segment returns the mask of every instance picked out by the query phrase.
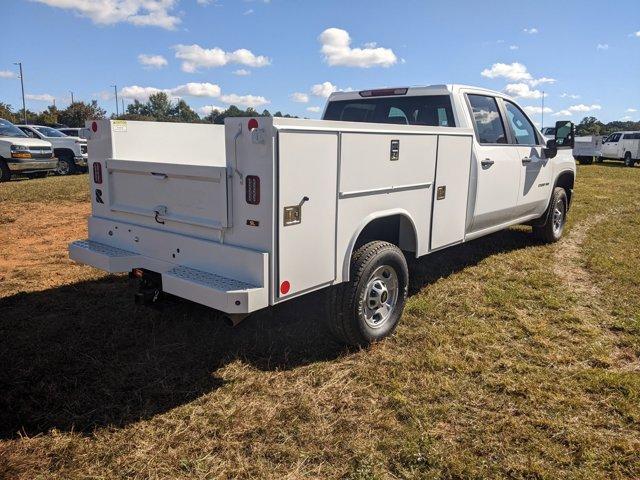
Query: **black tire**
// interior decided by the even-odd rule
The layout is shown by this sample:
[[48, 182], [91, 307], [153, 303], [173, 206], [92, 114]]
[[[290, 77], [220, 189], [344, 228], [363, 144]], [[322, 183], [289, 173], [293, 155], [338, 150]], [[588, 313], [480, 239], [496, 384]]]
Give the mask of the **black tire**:
[[631, 151], [630, 153], [629, 151], [625, 153], [624, 159], [624, 163], [626, 167], [632, 167], [635, 165], [635, 161], [632, 158]]
[[593, 157], [585, 156], [580, 156], [582, 157], [578, 157], [578, 160], [579, 164], [584, 165], [592, 164], [593, 162]]
[[564, 230], [568, 208], [568, 199], [565, 190], [561, 187], [555, 187], [546, 213], [545, 214], [546, 219], [543, 225], [533, 227], [533, 233], [537, 238], [546, 243], [553, 243], [558, 241], [561, 237]]
[[597, 156], [596, 158], [596, 162], [598, 163], [602, 163], [604, 162], [604, 158], [601, 156]]
[[0, 182], [7, 182], [11, 179], [12, 175], [12, 174], [4, 160], [0, 160]]
[[339, 342], [352, 346], [365, 346], [383, 339], [393, 333], [397, 326], [403, 311], [407, 299], [409, 278], [406, 259], [400, 249], [391, 243], [380, 241], [372, 241], [362, 246], [352, 255], [350, 281], [332, 288], [329, 297], [328, 319], [329, 329]]
[[72, 156], [68, 154], [61, 154], [58, 158], [58, 165], [56, 170], [56, 174], [62, 176], [71, 175], [76, 172], [76, 166], [74, 160]]

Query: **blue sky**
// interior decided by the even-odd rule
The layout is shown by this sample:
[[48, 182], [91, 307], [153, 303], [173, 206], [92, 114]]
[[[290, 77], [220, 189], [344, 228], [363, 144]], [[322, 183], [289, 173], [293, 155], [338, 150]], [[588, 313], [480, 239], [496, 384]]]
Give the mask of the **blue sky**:
[[4, 40], [0, 49], [0, 101], [20, 107], [20, 87], [13, 61], [23, 61], [28, 109], [42, 111], [55, 98], [58, 106], [69, 104], [71, 89], [78, 100], [96, 99], [109, 113], [115, 110], [113, 83], [127, 102], [143, 98], [156, 89], [167, 90], [172, 97], [182, 97], [202, 114], [208, 105], [225, 106], [231, 103], [316, 118], [331, 89], [362, 89], [375, 87], [459, 83], [482, 86], [514, 94], [538, 122], [541, 96], [545, 92], [545, 124], [570, 115], [575, 122], [590, 114], [606, 121], [625, 119], [640, 120], [640, 3], [636, 0], [617, 0], [614, 7], [602, 3], [565, 0], [559, 9], [557, 0], [536, 2], [426, 1], [146, 0], [3, 0]]

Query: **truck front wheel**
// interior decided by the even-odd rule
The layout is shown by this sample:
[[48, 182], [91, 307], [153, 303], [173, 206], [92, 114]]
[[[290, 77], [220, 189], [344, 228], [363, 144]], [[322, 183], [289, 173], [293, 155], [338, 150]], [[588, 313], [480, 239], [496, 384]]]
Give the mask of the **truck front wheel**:
[[330, 330], [340, 342], [354, 346], [365, 346], [391, 335], [397, 326], [403, 311], [408, 291], [408, 269], [406, 260], [400, 249], [391, 243], [380, 241], [373, 241], [362, 246], [352, 256], [350, 281], [333, 288], [330, 298], [329, 318], [328, 318]]
[[558, 241], [562, 235], [566, 221], [566, 216], [568, 208], [568, 200], [565, 190], [561, 187], [555, 187], [552, 196], [546, 215], [546, 219], [544, 224], [540, 226], [534, 226], [533, 231], [534, 235], [545, 243], [552, 243]]
[[625, 166], [628, 167], [633, 167], [635, 163], [635, 162], [632, 158], [631, 151], [630, 153], [629, 151], [625, 153], [624, 162]]
[[4, 160], [0, 160], [0, 182], [8, 182], [11, 178], [12, 174], [5, 161]]
[[63, 176], [74, 174], [76, 170], [76, 167], [74, 161], [73, 156], [66, 154], [62, 154], [59, 156], [58, 165], [56, 171], [57, 174]]

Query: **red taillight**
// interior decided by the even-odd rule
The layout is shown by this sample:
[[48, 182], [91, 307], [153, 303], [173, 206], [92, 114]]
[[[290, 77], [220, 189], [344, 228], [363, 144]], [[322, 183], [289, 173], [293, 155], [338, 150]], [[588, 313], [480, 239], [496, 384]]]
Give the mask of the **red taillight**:
[[285, 280], [285, 281], [282, 282], [280, 286], [280, 291], [282, 295], [286, 295], [290, 290], [290, 282]]
[[383, 89], [360, 91], [359, 94], [362, 97], [370, 97], [385, 96], [400, 95], [404, 95], [408, 92], [408, 88], [392, 88], [390, 89]]
[[260, 202], [260, 177], [253, 175], [247, 175], [246, 180], [245, 197], [248, 204], [254, 205], [258, 205]]
[[248, 125], [248, 130], [251, 131], [258, 128], [259, 126], [257, 119], [253, 118], [251, 118], [248, 122], [247, 127]]
[[93, 175], [94, 183], [97, 184], [101, 184], [102, 182], [102, 171], [101, 164], [97, 162], [93, 162]]
[[91, 127], [91, 129], [94, 133], [97, 132], [98, 127], [97, 122], [93, 121]]

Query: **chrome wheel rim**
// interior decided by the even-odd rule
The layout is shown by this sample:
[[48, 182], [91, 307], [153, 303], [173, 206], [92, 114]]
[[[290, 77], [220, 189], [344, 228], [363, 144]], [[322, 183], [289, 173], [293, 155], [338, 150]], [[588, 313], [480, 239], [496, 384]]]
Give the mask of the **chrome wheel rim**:
[[394, 269], [386, 264], [377, 268], [371, 275], [367, 283], [364, 293], [364, 318], [367, 325], [372, 328], [380, 328], [390, 319], [396, 307], [398, 299], [399, 287], [398, 277]]
[[60, 175], [67, 175], [69, 172], [69, 165], [67, 161], [63, 160], [59, 160], [57, 167], [57, 173]]
[[553, 230], [555, 235], [559, 235], [562, 231], [564, 223], [564, 217], [565, 217], [564, 213], [565, 207], [563, 200], [559, 199], [556, 203], [554, 207], [553, 214]]

